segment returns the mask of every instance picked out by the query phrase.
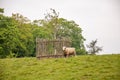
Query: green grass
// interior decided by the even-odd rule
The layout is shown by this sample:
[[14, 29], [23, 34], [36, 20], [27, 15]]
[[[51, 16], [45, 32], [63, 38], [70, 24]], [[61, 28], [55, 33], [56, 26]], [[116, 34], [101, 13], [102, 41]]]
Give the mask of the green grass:
[[85, 56], [81, 56], [66, 58], [49, 59], [45, 59], [39, 60], [35, 58], [12, 58], [0, 59], [0, 80], [120, 80], [120, 55], [98, 55], [100, 56], [94, 55], [87, 55]]

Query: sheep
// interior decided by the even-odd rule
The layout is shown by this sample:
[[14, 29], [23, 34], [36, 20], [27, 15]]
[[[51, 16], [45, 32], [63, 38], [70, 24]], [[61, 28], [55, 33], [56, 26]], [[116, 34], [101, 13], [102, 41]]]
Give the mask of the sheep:
[[76, 53], [75, 48], [71, 47], [63, 47], [64, 57], [68, 57], [68, 56], [72, 55], [76, 56]]

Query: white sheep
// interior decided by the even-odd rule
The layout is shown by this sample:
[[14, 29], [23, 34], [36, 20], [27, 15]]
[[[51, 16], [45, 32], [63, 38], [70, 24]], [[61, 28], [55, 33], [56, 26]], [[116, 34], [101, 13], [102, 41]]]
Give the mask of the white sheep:
[[63, 47], [64, 56], [67, 57], [71, 55], [74, 55], [75, 57], [76, 53], [75, 48], [71, 47]]

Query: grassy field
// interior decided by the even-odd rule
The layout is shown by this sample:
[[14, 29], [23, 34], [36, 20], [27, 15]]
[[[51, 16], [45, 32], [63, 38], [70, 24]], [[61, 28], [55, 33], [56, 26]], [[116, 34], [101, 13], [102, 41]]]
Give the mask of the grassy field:
[[36, 58], [14, 58], [0, 59], [0, 80], [120, 80], [120, 55], [84, 55], [86, 56], [81, 56], [66, 58], [48, 59], [37, 60]]

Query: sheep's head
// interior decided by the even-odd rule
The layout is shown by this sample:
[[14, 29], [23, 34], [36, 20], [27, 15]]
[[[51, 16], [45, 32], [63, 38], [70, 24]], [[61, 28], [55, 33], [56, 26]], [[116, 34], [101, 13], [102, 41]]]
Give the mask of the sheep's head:
[[66, 47], [64, 45], [63, 47], [63, 51], [65, 51]]

